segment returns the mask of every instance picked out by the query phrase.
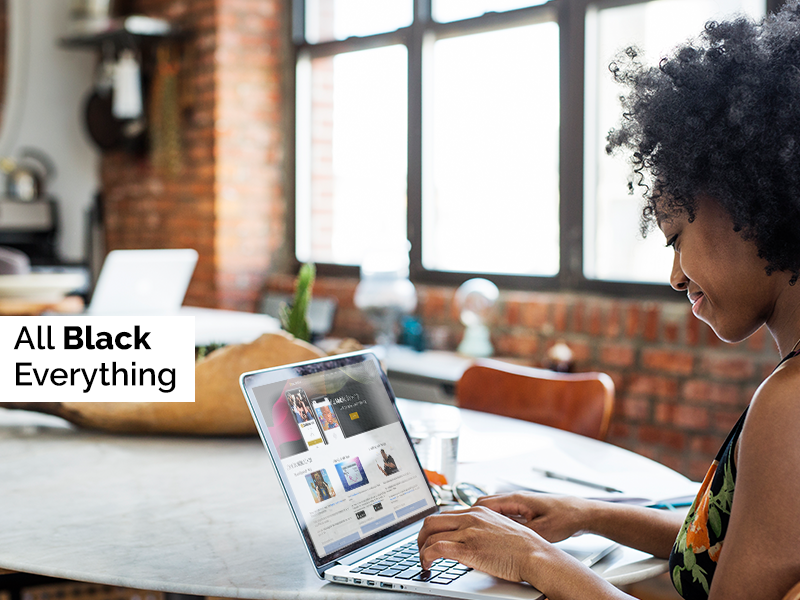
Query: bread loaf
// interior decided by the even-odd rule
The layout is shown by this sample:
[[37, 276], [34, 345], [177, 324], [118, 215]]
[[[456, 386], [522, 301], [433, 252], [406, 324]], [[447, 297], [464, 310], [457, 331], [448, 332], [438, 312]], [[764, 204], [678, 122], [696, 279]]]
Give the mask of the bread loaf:
[[254, 342], [227, 346], [214, 351], [196, 363], [195, 371], [195, 403], [148, 402], [136, 403], [0, 403], [0, 407], [22, 409], [57, 415], [81, 427], [119, 433], [146, 434], [217, 435], [239, 436], [254, 435], [256, 431], [248, 408], [239, 387], [238, 379], [243, 372], [308, 360], [324, 356], [322, 350], [282, 332], [263, 335]]

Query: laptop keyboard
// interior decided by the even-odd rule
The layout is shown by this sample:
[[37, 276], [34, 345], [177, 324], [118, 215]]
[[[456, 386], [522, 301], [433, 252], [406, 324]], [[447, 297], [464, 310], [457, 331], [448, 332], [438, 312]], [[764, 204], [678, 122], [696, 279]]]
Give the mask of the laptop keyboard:
[[390, 577], [403, 580], [420, 581], [446, 585], [456, 580], [472, 569], [453, 560], [437, 559], [428, 570], [422, 569], [419, 560], [417, 541], [413, 540], [356, 567], [351, 569], [351, 573], [357, 574]]

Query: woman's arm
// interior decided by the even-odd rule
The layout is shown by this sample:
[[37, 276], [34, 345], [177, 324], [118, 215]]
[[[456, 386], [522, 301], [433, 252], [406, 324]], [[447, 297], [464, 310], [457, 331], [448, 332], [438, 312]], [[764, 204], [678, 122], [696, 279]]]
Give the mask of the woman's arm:
[[515, 521], [484, 507], [473, 507], [467, 510], [450, 512], [427, 518], [419, 535], [421, 565], [427, 569], [433, 561], [440, 557], [457, 560], [463, 564], [510, 581], [526, 581], [544, 593], [549, 600], [632, 600], [626, 595], [575, 559], [546, 541], [530, 529]]
[[683, 513], [674, 512], [608, 502], [594, 501], [570, 497], [563, 497], [527, 492], [518, 492], [481, 498], [477, 503], [496, 512], [514, 518], [550, 542], [560, 541], [578, 533], [594, 533], [611, 539], [621, 544], [647, 552], [662, 558], [668, 557], [684, 519]]
[[800, 360], [795, 359], [788, 362], [762, 385], [754, 396], [739, 442], [736, 464], [737, 475], [735, 492], [728, 529], [710, 591], [709, 599], [780, 599], [800, 578]]

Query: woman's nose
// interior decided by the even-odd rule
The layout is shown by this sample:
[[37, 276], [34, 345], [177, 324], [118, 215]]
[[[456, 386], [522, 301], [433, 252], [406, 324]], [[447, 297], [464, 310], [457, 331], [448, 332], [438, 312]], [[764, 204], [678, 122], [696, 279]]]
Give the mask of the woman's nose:
[[688, 288], [689, 280], [683, 271], [680, 262], [680, 254], [674, 251], [674, 256], [673, 265], [670, 278], [670, 285], [677, 291], [684, 291]]

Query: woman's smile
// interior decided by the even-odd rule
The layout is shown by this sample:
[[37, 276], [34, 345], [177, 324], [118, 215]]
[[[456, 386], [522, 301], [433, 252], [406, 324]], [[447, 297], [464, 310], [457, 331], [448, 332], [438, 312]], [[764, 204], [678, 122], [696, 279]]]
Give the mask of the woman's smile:
[[701, 292], [697, 292], [688, 294], [689, 300], [692, 304], [692, 311], [695, 316], [699, 318], [699, 311], [705, 297], [705, 295]]

